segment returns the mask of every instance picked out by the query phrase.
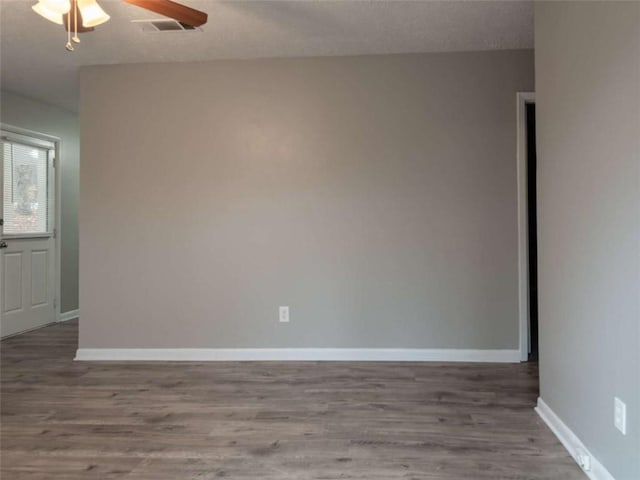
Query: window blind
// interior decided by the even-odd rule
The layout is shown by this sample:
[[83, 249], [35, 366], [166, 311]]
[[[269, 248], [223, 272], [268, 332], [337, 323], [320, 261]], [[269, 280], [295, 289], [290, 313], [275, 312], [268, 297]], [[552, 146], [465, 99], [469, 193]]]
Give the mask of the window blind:
[[17, 235], [40, 234], [48, 233], [49, 204], [48, 185], [49, 172], [48, 149], [19, 143], [12, 140], [2, 139], [3, 186], [3, 217], [4, 221], [3, 230], [3, 235]]

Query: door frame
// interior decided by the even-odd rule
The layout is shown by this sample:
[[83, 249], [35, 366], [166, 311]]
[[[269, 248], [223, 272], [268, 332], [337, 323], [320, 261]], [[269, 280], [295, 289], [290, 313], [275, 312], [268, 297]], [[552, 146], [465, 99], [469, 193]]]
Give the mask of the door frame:
[[535, 103], [535, 92], [517, 92], [517, 198], [518, 220], [518, 293], [519, 343], [520, 361], [527, 361], [530, 349], [529, 269], [528, 219], [527, 182], [527, 130], [526, 105]]
[[[27, 129], [4, 123], [0, 123], [0, 130], [4, 131], [10, 134], [22, 135], [31, 137], [53, 143], [55, 152], [53, 181], [55, 190], [54, 195], [54, 247], [55, 251], [54, 260], [54, 291], [55, 289], [54, 309], [55, 317], [52, 323], [60, 321], [61, 313], [61, 243], [62, 233], [61, 210], [61, 175], [60, 160], [63, 149], [62, 141], [59, 137]], [[18, 335], [26, 332], [19, 332], [13, 335]], [[4, 287], [0, 283], [0, 288]]]

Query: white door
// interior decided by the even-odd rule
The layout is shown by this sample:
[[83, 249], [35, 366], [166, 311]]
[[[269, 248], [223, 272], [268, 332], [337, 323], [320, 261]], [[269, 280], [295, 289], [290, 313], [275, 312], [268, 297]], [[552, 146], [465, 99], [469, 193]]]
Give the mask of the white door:
[[56, 315], [55, 301], [56, 257], [54, 228], [55, 208], [55, 176], [54, 172], [55, 156], [55, 145], [51, 142], [28, 136], [2, 131], [1, 149], [2, 179], [0, 183], [2, 204], [2, 219], [0, 227], [0, 336], [7, 336], [54, 322]]

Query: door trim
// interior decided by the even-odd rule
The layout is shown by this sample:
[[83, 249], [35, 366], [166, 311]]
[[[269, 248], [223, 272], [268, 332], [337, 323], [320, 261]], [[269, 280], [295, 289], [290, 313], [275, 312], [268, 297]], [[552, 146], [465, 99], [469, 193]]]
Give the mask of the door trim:
[[55, 257], [54, 261], [55, 275], [54, 273], [55, 305], [54, 311], [55, 317], [52, 322], [58, 321], [60, 317], [61, 301], [61, 240], [62, 231], [61, 212], [61, 176], [60, 159], [63, 152], [63, 143], [60, 137], [50, 135], [4, 123], [0, 123], [0, 129], [10, 134], [23, 135], [53, 143], [55, 152], [54, 169], [54, 185], [55, 191], [54, 200], [55, 204], [54, 213], [54, 227], [55, 231], [54, 240]]
[[517, 92], [517, 197], [518, 219], [518, 293], [519, 343], [520, 361], [527, 361], [530, 348], [529, 288], [529, 271], [528, 222], [527, 181], [527, 145], [526, 104], [535, 103], [535, 92]]

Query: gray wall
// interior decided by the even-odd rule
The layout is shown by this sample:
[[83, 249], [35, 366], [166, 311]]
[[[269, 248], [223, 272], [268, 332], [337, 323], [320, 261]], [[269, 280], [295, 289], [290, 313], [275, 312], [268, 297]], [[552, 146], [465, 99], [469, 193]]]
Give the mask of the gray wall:
[[[81, 347], [392, 347], [514, 349], [518, 347], [516, 185], [516, 92], [533, 90], [533, 55], [531, 51], [496, 52], [217, 62], [211, 63], [89, 67], [81, 72], [82, 181], [80, 225]], [[278, 305], [291, 306], [291, 324], [277, 322]]]
[[[541, 393], [543, 399], [577, 435], [617, 480], [640, 480], [640, 3], [536, 2], [535, 16], [538, 146], [540, 345]], [[627, 403], [628, 433], [625, 437], [613, 427], [613, 396], [618, 396]]]
[[60, 311], [64, 313], [78, 309], [78, 208], [79, 186], [79, 138], [77, 114], [63, 109], [3, 90], [0, 94], [0, 120], [5, 124], [59, 137], [61, 141], [60, 163], [61, 167], [61, 267], [61, 296]]

